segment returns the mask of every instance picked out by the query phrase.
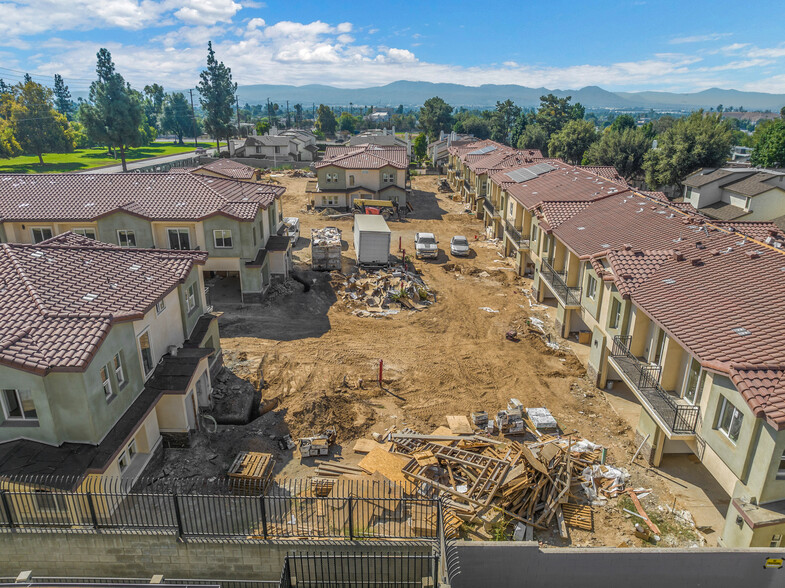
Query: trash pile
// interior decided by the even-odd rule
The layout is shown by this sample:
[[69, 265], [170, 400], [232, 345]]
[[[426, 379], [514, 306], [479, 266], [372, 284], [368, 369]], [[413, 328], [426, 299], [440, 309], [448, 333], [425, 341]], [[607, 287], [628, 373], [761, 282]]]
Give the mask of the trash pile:
[[[509, 530], [516, 540], [531, 540], [535, 529], [546, 530], [555, 520], [560, 536], [568, 539], [567, 526], [593, 531], [593, 506], [603, 504], [605, 499], [621, 494], [629, 476], [627, 472], [604, 464], [606, 452], [602, 447], [584, 439], [560, 436], [558, 427], [543, 433], [533, 421], [533, 416], [548, 426], [550, 414], [546, 409], [525, 409], [513, 398], [507, 407], [491, 420], [485, 412], [472, 413], [471, 420], [463, 415], [447, 416], [448, 427], [440, 426], [430, 434], [421, 434], [408, 428], [398, 430], [394, 427], [369, 439], [359, 439], [353, 451], [367, 455], [355, 466], [334, 463], [320, 464], [317, 475], [321, 477], [361, 479], [368, 475], [381, 477], [399, 487], [402, 494], [412, 496], [441, 497], [446, 507], [445, 524], [452, 520], [453, 531], [463, 525], [481, 536], [490, 536], [499, 529]], [[489, 431], [502, 431], [501, 435], [490, 436]]]
[[356, 307], [352, 314], [363, 317], [394, 315], [402, 309], [413, 310], [423, 310], [435, 301], [435, 294], [431, 292], [420, 276], [402, 265], [396, 265], [389, 268], [373, 271], [358, 269], [351, 275], [346, 275], [339, 272], [332, 272], [332, 284], [338, 295], [349, 305]]

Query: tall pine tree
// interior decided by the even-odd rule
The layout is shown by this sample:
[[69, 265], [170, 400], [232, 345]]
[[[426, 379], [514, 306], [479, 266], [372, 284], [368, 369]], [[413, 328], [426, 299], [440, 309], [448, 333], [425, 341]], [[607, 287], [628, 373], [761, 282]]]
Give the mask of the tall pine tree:
[[115, 66], [107, 49], [101, 48], [97, 55], [97, 80], [91, 84], [88, 102], [83, 102], [80, 106], [80, 119], [85, 126], [88, 135], [92, 141], [109, 145], [120, 150], [123, 172], [127, 171], [125, 156], [126, 147], [138, 145], [141, 139], [140, 128], [143, 117], [143, 109], [137, 93], [133, 91], [120, 74], [115, 71]]
[[214, 51], [211, 42], [208, 42], [207, 68], [201, 72], [198, 87], [200, 98], [200, 103], [205, 113], [203, 122], [206, 130], [216, 138], [217, 146], [220, 154], [220, 139], [225, 138], [228, 144], [232, 128], [232, 121], [234, 98], [238, 85], [232, 82], [231, 69], [216, 60]]
[[68, 86], [65, 85], [63, 78], [58, 74], [54, 74], [54, 87], [55, 107], [59, 113], [63, 114], [69, 121], [73, 118], [74, 105]]

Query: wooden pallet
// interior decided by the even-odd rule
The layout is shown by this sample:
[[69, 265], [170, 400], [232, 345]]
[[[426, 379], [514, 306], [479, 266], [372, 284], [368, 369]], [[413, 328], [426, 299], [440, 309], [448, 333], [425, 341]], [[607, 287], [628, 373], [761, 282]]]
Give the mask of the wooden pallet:
[[589, 531], [593, 531], [593, 508], [589, 505], [562, 504], [561, 507], [566, 525]]
[[274, 460], [270, 454], [254, 452], [239, 452], [226, 474], [230, 479], [230, 484], [233, 492], [239, 494], [264, 494], [272, 478]]

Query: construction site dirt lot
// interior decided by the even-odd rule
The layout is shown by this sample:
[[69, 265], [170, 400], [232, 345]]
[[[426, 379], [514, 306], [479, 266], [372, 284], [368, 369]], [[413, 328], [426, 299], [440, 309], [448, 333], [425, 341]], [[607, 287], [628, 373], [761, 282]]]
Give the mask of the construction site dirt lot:
[[[691, 523], [670, 513], [675, 500], [667, 481], [640, 461], [628, 464], [637, 447], [630, 424], [614, 412], [604, 395], [587, 380], [582, 363], [570, 349], [571, 342], [552, 337], [553, 344], [527, 321], [541, 319], [546, 333], [553, 332], [554, 309], [535, 304], [529, 294], [531, 281], [515, 273], [512, 258], [503, 258], [499, 244], [485, 240], [482, 221], [464, 211], [464, 204], [436, 191], [438, 176], [413, 177], [412, 212], [405, 221], [390, 221], [393, 254], [398, 254], [399, 243], [411, 254], [416, 231], [434, 232], [441, 248], [437, 259], [415, 262], [428, 288], [437, 295], [435, 303], [420, 311], [402, 310], [394, 315], [377, 318], [354, 316], [351, 305], [334, 290], [329, 272], [310, 272], [310, 229], [333, 225], [343, 230], [343, 272], [350, 272], [354, 264], [351, 218], [335, 219], [307, 210], [306, 178], [277, 174], [272, 178], [288, 188], [283, 200], [284, 215], [300, 217], [302, 234], [293, 252], [295, 271], [311, 285], [307, 293], [299, 282], [278, 289], [262, 304], [219, 306], [221, 338], [227, 368], [256, 384], [263, 380], [262, 403], [277, 400], [277, 407], [244, 426], [219, 426], [217, 434], [201, 433], [190, 450], [167, 450], [164, 467], [168, 474], [222, 476], [238, 451], [267, 451], [275, 455], [277, 476], [296, 477], [312, 475], [319, 458], [302, 460], [278, 446], [276, 439], [288, 433], [294, 438], [320, 433], [326, 426], [335, 425], [339, 438], [328, 459], [356, 464], [363, 456], [352, 451], [355, 441], [393, 426], [428, 433], [446, 422], [445, 415], [466, 415], [482, 409], [494, 416], [514, 396], [527, 407], [548, 407], [565, 435], [587, 439], [608, 448], [607, 463], [630, 470], [628, 487], [653, 489], [642, 501], [648, 512], [658, 516], [664, 531], [661, 546], [715, 545], [720, 528], [704, 538]], [[648, 546], [633, 535], [635, 519], [624, 513], [619, 499], [611, 499], [606, 506], [595, 508], [594, 531], [572, 530], [566, 543], [555, 530], [537, 532], [536, 537], [545, 544], [587, 546]], [[450, 256], [449, 243], [453, 235], [465, 235], [471, 243], [471, 254], [463, 259]], [[519, 343], [505, 340], [505, 333], [513, 328], [522, 335]], [[384, 366], [382, 386], [377, 383], [380, 359]]]

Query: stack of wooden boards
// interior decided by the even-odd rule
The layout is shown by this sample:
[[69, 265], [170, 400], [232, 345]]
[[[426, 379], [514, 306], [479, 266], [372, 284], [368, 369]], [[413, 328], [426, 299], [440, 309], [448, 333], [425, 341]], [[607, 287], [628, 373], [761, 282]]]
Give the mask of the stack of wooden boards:
[[227, 474], [230, 479], [230, 486], [234, 494], [261, 495], [266, 493], [272, 478], [275, 461], [270, 454], [244, 451], [238, 454], [229, 468]]

